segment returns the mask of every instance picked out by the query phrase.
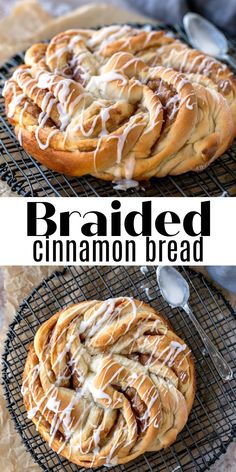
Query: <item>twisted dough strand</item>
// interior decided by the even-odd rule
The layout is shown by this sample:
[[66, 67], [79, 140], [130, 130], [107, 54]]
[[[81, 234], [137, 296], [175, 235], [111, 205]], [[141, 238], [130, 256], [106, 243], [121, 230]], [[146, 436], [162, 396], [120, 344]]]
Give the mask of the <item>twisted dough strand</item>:
[[172, 444], [184, 426], [193, 403], [195, 388], [194, 366], [189, 350], [186, 345], [172, 330], [169, 324], [149, 306], [131, 298], [122, 297], [104, 301], [83, 302], [72, 306], [54, 315], [40, 327], [30, 348], [24, 371], [22, 390], [25, 405], [29, 415], [40, 433], [53, 449], [75, 463], [85, 467], [97, 467], [103, 465], [123, 464], [148, 451], [157, 451]]
[[[153, 31], [144, 31], [140, 34], [137, 29], [130, 29], [123, 32], [123, 36], [116, 39], [118, 40], [113, 40], [113, 35], [108, 27], [106, 33], [96, 45], [99, 49], [99, 53], [105, 58], [111, 57], [115, 53], [119, 51], [129, 52], [138, 57], [142, 58], [145, 63], [151, 66], [161, 65], [166, 68], [172, 68], [183, 73], [194, 73], [197, 82], [206, 82], [204, 78], [209, 78], [216, 84], [217, 90], [227, 100], [232, 112], [234, 124], [234, 136], [236, 133], [236, 80], [229, 68], [224, 64], [212, 57], [188, 46], [180, 41], [169, 36], [162, 31], [157, 32]], [[95, 38], [97, 33], [94, 33]]]

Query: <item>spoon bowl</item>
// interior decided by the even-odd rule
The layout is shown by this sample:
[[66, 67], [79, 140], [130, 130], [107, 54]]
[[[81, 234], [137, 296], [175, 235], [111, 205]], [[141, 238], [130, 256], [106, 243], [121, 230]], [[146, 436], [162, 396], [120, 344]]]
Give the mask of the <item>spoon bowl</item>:
[[190, 295], [189, 286], [187, 282], [181, 274], [174, 268], [170, 266], [159, 266], [156, 271], [157, 280], [161, 293], [163, 297], [168, 303], [172, 307], [181, 307], [187, 304]]
[[227, 380], [231, 380], [233, 377], [233, 372], [232, 370], [221, 354], [218, 349], [208, 336], [203, 328], [196, 318], [188, 303], [190, 292], [188, 283], [185, 279], [176, 269], [171, 266], [159, 266], [156, 271], [157, 279], [161, 294], [163, 297], [172, 308], [182, 308], [194, 325], [201, 338], [203, 343], [215, 366], [215, 367], [222, 379]]
[[184, 27], [188, 37], [190, 44], [195, 48], [200, 50], [206, 54], [214, 57], [220, 59], [224, 60], [229, 63], [232, 67], [236, 67], [236, 62], [233, 57], [228, 54], [228, 42], [224, 34], [215, 26], [210, 22], [200, 15], [195, 13], [188, 13], [184, 16], [183, 21]]

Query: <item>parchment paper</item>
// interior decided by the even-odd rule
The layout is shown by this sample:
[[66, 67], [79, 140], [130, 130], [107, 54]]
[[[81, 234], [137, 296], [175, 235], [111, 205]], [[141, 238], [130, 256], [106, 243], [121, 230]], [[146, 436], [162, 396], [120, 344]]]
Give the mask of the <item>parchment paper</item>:
[[104, 3], [85, 5], [65, 15], [58, 18], [53, 18], [47, 14], [36, 0], [24, 0], [17, 3], [10, 16], [0, 20], [0, 64], [16, 53], [25, 49], [29, 46], [38, 41], [50, 38], [54, 35], [68, 28], [93, 27], [105, 24], [132, 22], [138, 22], [143, 23], [148, 22], [157, 23], [157, 21], [133, 12], [123, 10], [118, 7]]
[[[5, 296], [5, 305], [3, 325], [0, 335], [0, 353], [2, 353], [5, 336], [9, 323], [13, 320], [16, 309], [26, 295], [27, 296], [34, 287], [39, 284], [42, 279], [50, 274], [56, 268], [44, 267], [10, 267], [3, 269]], [[0, 468], [1, 472], [18, 472], [22, 471], [39, 472], [41, 469], [33, 460], [21, 442], [19, 434], [15, 430], [13, 423], [8, 412], [3, 394], [3, 389], [0, 385]]]
[[[9, 324], [13, 319], [17, 308], [22, 301], [32, 290], [36, 286], [40, 283], [42, 279], [46, 277], [55, 270], [60, 269], [60, 267], [40, 267], [6, 267], [2, 269], [4, 281], [5, 297], [5, 308], [3, 328], [0, 332], [0, 351], [2, 350], [4, 338]], [[21, 442], [19, 434], [15, 431], [13, 423], [6, 407], [2, 386], [0, 386], [0, 468], [1, 472], [40, 472], [40, 468], [32, 459], [30, 453], [26, 451], [25, 447]], [[234, 443], [229, 448], [226, 455], [212, 467], [210, 469], [211, 472], [235, 472], [236, 454], [236, 444]], [[236, 297], [229, 296], [224, 290], [224, 293], [236, 308]], [[204, 273], [204, 268], [199, 270]]]

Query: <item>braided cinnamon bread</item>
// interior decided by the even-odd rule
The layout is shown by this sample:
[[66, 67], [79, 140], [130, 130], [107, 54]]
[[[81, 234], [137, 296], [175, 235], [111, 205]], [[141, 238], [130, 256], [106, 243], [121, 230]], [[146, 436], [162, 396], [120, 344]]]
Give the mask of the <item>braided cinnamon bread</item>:
[[108, 466], [125, 463], [148, 451], [158, 451], [171, 445], [185, 425], [193, 403], [195, 392], [195, 379], [194, 366], [190, 351], [186, 345], [172, 330], [168, 322], [158, 313], [148, 305], [140, 301], [125, 297], [121, 297], [104, 301], [88, 301], [73, 305], [54, 315], [39, 328], [28, 354], [23, 377], [22, 393], [29, 418], [33, 421], [37, 429], [53, 450], [80, 466], [89, 467]]
[[[8, 119], [14, 125], [17, 136], [25, 149], [47, 167], [65, 174], [78, 176], [89, 174], [107, 180], [133, 179], [142, 180], [204, 169], [230, 146], [236, 130], [236, 88], [234, 79], [228, 68], [214, 59], [190, 48], [160, 31], [149, 32], [139, 29], [135, 29], [125, 25], [102, 28], [98, 30], [70, 30], [55, 36], [49, 44], [36, 44], [26, 52], [24, 65], [19, 66], [5, 85], [4, 94]], [[184, 61], [180, 59], [184, 50]]]

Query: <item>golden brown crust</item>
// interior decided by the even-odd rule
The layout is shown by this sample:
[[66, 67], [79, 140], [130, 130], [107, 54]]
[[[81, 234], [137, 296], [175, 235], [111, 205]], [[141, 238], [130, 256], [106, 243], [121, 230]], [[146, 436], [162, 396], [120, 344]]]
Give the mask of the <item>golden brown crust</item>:
[[97, 30], [69, 30], [54, 37], [48, 45], [40, 43], [31, 47], [25, 55], [25, 65], [19, 66], [5, 86], [4, 92], [7, 116], [24, 148], [45, 166], [68, 175], [82, 176], [88, 174], [107, 180], [131, 179], [144, 180], [153, 176], [160, 177], [170, 174], [174, 175], [203, 169], [222, 154], [230, 145], [233, 139], [236, 120], [236, 91], [235, 80], [227, 67], [161, 32], [150, 32], [125, 26], [113, 26]]
[[53, 316], [40, 327], [29, 350], [24, 372], [22, 390], [26, 410], [42, 436], [55, 451], [80, 466], [89, 467], [123, 464], [148, 451], [157, 451], [173, 443], [186, 422], [192, 406], [195, 394], [195, 376], [193, 359], [187, 346], [173, 331], [169, 323], [158, 313], [147, 304], [127, 297], [121, 297], [103, 302], [97, 301], [83, 302], [69, 307]]

